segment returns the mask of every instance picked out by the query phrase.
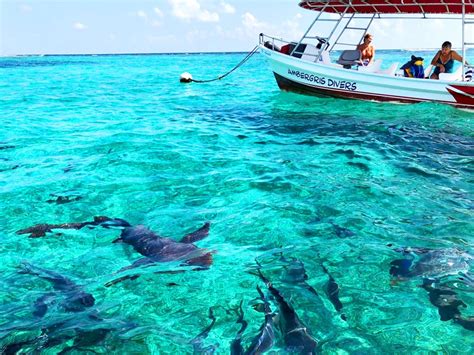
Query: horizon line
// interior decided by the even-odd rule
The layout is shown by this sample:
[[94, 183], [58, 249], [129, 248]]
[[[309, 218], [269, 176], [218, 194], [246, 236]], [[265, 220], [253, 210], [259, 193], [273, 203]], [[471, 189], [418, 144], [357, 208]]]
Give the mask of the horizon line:
[[[196, 52], [128, 52], [106, 53], [38, 53], [16, 54], [0, 54], [0, 58], [15, 57], [47, 56], [104, 56], [127, 55], [131, 55], [135, 56], [144, 55], [183, 55], [206, 54], [239, 54], [248, 53], [248, 51], [208, 51], [210, 52], [202, 51]], [[415, 51], [438, 50], [437, 46], [436, 48], [420, 48], [398, 49], [394, 49], [386, 48], [376, 49], [379, 51]], [[472, 48], [468, 48], [467, 50], [474, 49]], [[337, 52], [341, 50], [333, 50]]]
[[102, 56], [125, 55], [176, 55], [180, 54], [184, 55], [195, 54], [227, 54], [244, 53], [248, 53], [245, 51], [237, 51], [233, 52], [227, 51], [222, 52], [128, 52], [106, 53], [44, 53], [12, 54], [0, 54], [0, 57], [17, 57], [40, 56]]

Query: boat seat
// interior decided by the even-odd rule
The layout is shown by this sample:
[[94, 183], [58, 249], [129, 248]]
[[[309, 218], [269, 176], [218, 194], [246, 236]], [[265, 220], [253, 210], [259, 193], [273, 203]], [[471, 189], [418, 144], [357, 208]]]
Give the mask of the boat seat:
[[312, 62], [315, 62], [317, 57], [319, 53], [319, 50], [314, 45], [310, 44], [306, 44], [306, 46], [301, 57], [301, 59]]
[[344, 68], [349, 69], [354, 65], [360, 65], [361, 63], [361, 52], [358, 50], [344, 50], [337, 61], [337, 63], [343, 66]]
[[381, 59], [377, 59], [372, 63], [366, 66], [359, 66], [357, 71], [369, 73], [373, 73], [378, 72], [381, 68], [382, 61]]
[[[312, 62], [316, 62], [316, 58], [318, 57], [320, 50], [315, 46], [307, 43], [303, 53], [301, 57], [301, 59], [306, 60]], [[320, 56], [318, 62], [326, 64], [330, 64], [331, 62], [329, 55], [329, 52], [325, 51], [323, 51]]]
[[434, 66], [430, 64], [430, 65], [427, 66], [424, 71], [424, 76], [425, 78], [429, 78], [431, 74], [434, 67]]
[[439, 76], [439, 80], [450, 81], [461, 81], [462, 79], [462, 65], [460, 65], [455, 72], [451, 73], [440, 73]]
[[385, 75], [391, 76], [395, 76], [396, 73], [399, 67], [399, 62], [394, 62], [396, 63], [392, 63], [390, 67], [386, 69], [380, 70], [376, 73], [379, 73]]
[[297, 58], [301, 58], [305, 50], [307, 45], [302, 43], [297, 46], [297, 43], [294, 42], [283, 45], [280, 49], [280, 52], [284, 54], [291, 55]]

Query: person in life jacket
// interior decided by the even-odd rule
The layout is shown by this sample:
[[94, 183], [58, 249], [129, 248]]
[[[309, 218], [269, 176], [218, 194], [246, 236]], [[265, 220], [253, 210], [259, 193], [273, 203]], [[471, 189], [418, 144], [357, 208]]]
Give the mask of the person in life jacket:
[[402, 69], [405, 77], [420, 78], [424, 78], [424, 75], [423, 58], [412, 55], [411, 60], [403, 65], [400, 69]]

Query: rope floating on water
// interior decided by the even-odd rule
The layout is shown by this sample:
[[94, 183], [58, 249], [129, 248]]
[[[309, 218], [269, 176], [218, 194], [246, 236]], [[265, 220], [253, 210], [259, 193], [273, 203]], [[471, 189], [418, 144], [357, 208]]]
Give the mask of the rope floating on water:
[[227, 76], [234, 71], [244, 64], [247, 61], [258, 51], [259, 46], [257, 45], [246, 56], [243, 60], [236, 65], [236, 66], [226, 73], [216, 78], [211, 79], [207, 80], [197, 80], [193, 79], [191, 74], [187, 72], [181, 74], [180, 78], [180, 82], [185, 83], [193, 82], [200, 83], [207, 83], [215, 81], [220, 80]]

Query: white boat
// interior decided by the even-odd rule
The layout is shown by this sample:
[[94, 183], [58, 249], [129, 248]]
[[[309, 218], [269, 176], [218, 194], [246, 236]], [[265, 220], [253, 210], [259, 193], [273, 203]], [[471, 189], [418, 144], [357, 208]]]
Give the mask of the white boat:
[[[474, 39], [474, 0], [375, 0], [371, 1], [359, 0], [324, 0], [320, 1], [300, 1], [298, 6], [317, 12], [315, 19], [299, 42], [292, 42], [260, 33], [259, 47], [261, 51], [267, 59], [281, 90], [291, 91], [314, 95], [367, 100], [413, 103], [426, 101], [442, 103], [464, 108], [474, 109], [474, 83], [472, 76], [474, 66], [466, 64], [466, 49], [474, 47]], [[392, 63], [389, 69], [382, 70], [380, 59], [367, 66], [360, 65], [359, 58], [347, 58], [352, 55], [360, 56], [360, 52], [354, 50], [361, 42], [373, 22], [381, 19], [399, 19], [432, 21], [436, 20], [457, 21], [462, 23], [462, 52], [463, 62], [455, 73], [440, 73], [439, 80], [421, 79], [403, 76], [399, 69], [402, 63]], [[351, 50], [343, 50], [337, 62], [331, 62], [331, 52], [350, 46]], [[346, 38], [358, 38], [358, 43], [351, 43]], [[346, 36], [350, 30], [358, 36]], [[429, 76], [430, 66], [425, 71], [425, 77]]]

